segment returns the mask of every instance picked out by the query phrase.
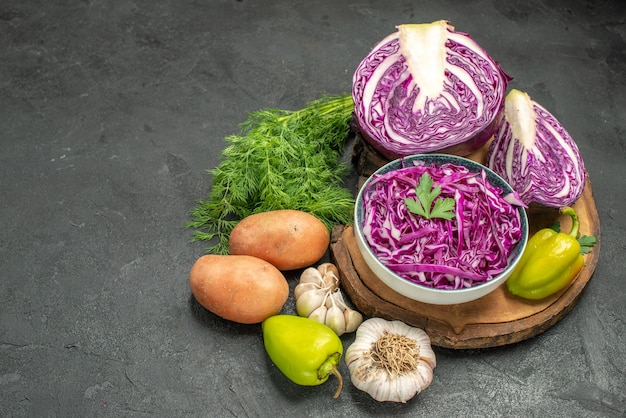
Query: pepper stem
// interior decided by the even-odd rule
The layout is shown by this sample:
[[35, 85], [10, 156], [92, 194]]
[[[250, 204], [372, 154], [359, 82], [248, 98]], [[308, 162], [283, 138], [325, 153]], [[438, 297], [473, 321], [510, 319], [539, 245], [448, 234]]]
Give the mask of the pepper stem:
[[337, 368], [334, 364], [330, 372], [334, 375], [335, 375], [338, 380], [338, 386], [337, 390], [333, 396], [333, 399], [337, 399], [339, 396], [342, 390], [343, 384], [343, 379], [341, 374]]
[[568, 235], [576, 239], [578, 236], [579, 229], [580, 223], [577, 214], [573, 208], [569, 206], [564, 206], [560, 208], [560, 213], [563, 214], [570, 216], [572, 219], [572, 226], [569, 234]]

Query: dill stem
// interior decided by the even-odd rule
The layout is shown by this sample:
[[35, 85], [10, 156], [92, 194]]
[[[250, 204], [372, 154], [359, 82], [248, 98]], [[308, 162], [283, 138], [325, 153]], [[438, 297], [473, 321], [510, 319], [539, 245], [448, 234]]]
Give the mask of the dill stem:
[[306, 107], [295, 111], [267, 109], [251, 113], [243, 124], [239, 135], [232, 135], [226, 138], [230, 145], [222, 151], [223, 161], [214, 169], [208, 172], [214, 174], [212, 188], [208, 199], [199, 201], [197, 206], [190, 213], [192, 220], [185, 225], [196, 229], [192, 241], [215, 239], [219, 242], [206, 250], [213, 253], [227, 253], [229, 233], [239, 220], [251, 214], [279, 209], [292, 209], [304, 211], [318, 217], [329, 229], [336, 224], [351, 224], [354, 199], [351, 191], [340, 185], [346, 171], [341, 161], [341, 152], [350, 131], [349, 124], [354, 105], [350, 95], [324, 97], [308, 103]]

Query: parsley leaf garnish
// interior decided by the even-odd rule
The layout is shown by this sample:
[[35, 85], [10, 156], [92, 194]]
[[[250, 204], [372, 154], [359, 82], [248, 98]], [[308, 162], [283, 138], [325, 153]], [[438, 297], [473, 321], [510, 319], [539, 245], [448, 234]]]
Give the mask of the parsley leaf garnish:
[[433, 181], [430, 174], [426, 173], [421, 176], [418, 184], [416, 190], [417, 199], [413, 199], [405, 198], [405, 203], [407, 207], [411, 212], [422, 216], [427, 219], [440, 218], [448, 220], [452, 219], [455, 215], [454, 211], [455, 201], [453, 198], [444, 198], [434, 201], [441, 194], [441, 187], [437, 186], [433, 188]]
[[596, 244], [597, 240], [598, 239], [594, 236], [583, 235], [578, 237], [578, 241], [581, 247], [581, 251], [580, 251], [583, 255], [591, 252], [592, 251], [592, 247]]

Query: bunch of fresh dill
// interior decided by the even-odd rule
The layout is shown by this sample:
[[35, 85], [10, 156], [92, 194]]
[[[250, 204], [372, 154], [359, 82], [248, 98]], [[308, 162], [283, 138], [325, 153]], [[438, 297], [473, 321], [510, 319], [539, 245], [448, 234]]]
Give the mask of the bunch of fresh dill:
[[351, 95], [324, 96], [308, 103], [305, 108], [295, 111], [266, 109], [250, 113], [248, 119], [242, 124], [240, 133], [224, 138], [229, 145], [222, 151], [223, 160], [217, 167], [207, 171], [214, 176], [208, 198], [199, 201], [190, 213], [191, 219], [185, 226], [195, 229], [192, 241], [209, 241], [214, 239], [217, 243], [206, 249], [208, 253], [228, 254], [228, 239], [233, 228], [241, 219], [252, 214], [273, 210], [290, 209], [305, 211], [317, 217], [330, 229], [337, 224], [351, 224], [354, 201], [352, 193], [341, 185], [350, 168], [341, 160], [346, 141], [349, 137], [353, 103]]

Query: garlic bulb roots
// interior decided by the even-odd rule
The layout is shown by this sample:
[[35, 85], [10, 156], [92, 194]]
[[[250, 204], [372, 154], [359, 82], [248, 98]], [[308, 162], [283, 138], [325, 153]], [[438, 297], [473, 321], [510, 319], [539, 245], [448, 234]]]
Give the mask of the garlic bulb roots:
[[293, 291], [296, 303], [296, 311], [299, 316], [307, 317], [330, 327], [338, 336], [356, 331], [363, 320], [361, 313], [351, 308], [346, 304], [339, 287], [340, 281], [338, 268], [333, 263], [322, 263], [317, 268], [309, 267], [303, 271], [298, 284]]
[[381, 402], [388, 401], [405, 403], [430, 385], [436, 365], [436, 358], [431, 346], [430, 339], [424, 330], [410, 326], [400, 321], [390, 321], [380, 318], [372, 318], [363, 322], [356, 331], [356, 337], [354, 343], [347, 348], [345, 355], [345, 361], [349, 369], [352, 382], [359, 389], [366, 392], [376, 400]]

